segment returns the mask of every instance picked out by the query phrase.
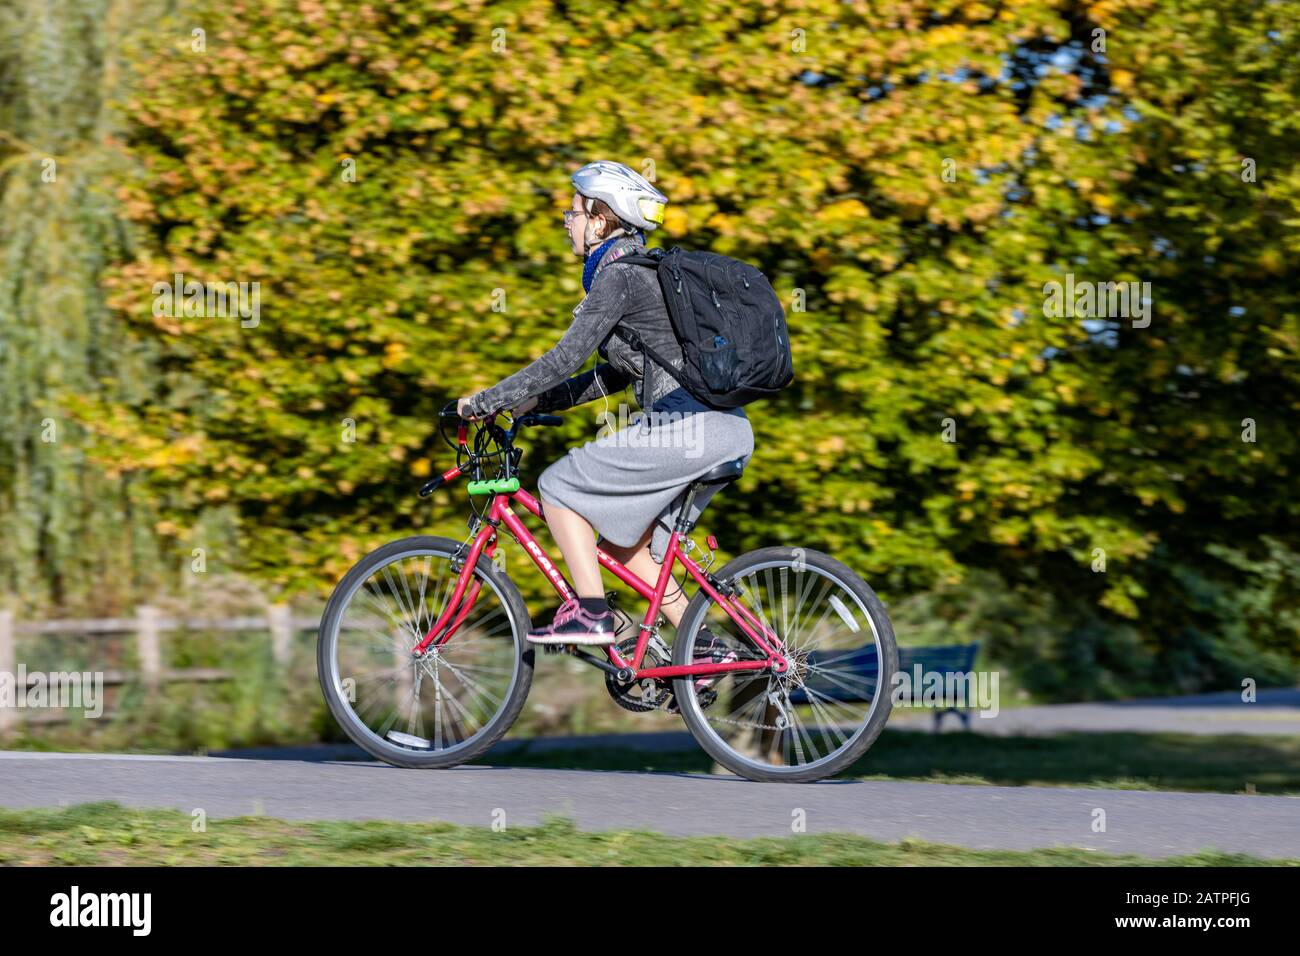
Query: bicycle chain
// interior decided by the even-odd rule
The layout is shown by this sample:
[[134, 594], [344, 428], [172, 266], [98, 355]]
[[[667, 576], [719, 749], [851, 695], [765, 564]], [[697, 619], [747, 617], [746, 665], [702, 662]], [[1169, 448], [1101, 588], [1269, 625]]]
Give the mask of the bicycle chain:
[[733, 720], [727, 718], [713, 717], [706, 716], [705, 719], [711, 722], [727, 723], [747, 729], [772, 730], [781, 730], [789, 728], [782, 728], [772, 725], [749, 723]]
[[784, 728], [778, 726], [734, 720], [728, 718], [712, 717], [706, 715], [705, 719], [709, 721], [716, 721], [720, 723], [725, 723], [749, 729], [766, 730], [773, 730], [778, 731], [791, 729], [790, 725]]

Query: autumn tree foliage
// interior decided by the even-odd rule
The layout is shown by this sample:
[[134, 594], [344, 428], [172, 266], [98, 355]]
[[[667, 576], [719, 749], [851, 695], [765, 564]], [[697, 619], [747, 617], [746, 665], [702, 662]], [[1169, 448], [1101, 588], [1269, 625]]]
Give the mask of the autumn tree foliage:
[[[1291, 675], [1300, 656], [1295, 627], [1227, 640], [1235, 592], [1274, 574], [1276, 601], [1294, 587], [1298, 287], [1288, 270], [1300, 245], [1296, 24], [1281, 4], [1226, 2], [777, 2], [619, 4], [525, 0], [507, 3], [198, 0], [139, 39], [125, 148], [138, 169], [115, 186], [142, 249], [111, 275], [112, 302], [130, 338], [158, 347], [157, 390], [137, 402], [101, 396], [83, 403], [104, 467], [150, 477], [169, 514], [163, 533], [191, 545], [198, 517], [219, 506], [238, 514], [242, 543], [229, 560], [289, 588], [325, 589], [369, 546], [415, 529], [463, 535], [464, 503], [455, 493], [422, 503], [413, 488], [447, 459], [435, 436], [436, 410], [524, 365], [559, 338], [583, 292], [560, 226], [571, 171], [590, 158], [616, 158], [648, 173], [673, 201], [656, 240], [742, 256], [766, 270], [789, 308], [798, 379], [783, 397], [751, 408], [758, 451], [744, 481], [719, 498], [705, 520], [732, 554], [764, 543], [802, 544], [836, 553], [892, 598], [958, 583], [980, 568], [1029, 601], [1053, 601], [1063, 626], [1053, 638], [1002, 643], [1015, 659], [1054, 658], [1063, 694], [1080, 671], [1117, 671], [1142, 687], [1174, 672], [1197, 687], [1257, 673]], [[259, 319], [157, 312], [155, 287], [179, 274], [201, 283], [259, 283]], [[1125, 315], [1049, 308], [1050, 284], [1136, 284]], [[593, 433], [596, 408], [581, 409], [562, 432], [529, 437], [528, 474]]]
[[174, 567], [154, 531], [156, 491], [140, 469], [115, 470], [87, 454], [94, 435], [72, 406], [86, 396], [133, 405], [152, 387], [154, 341], [126, 336], [101, 284], [105, 270], [133, 254], [112, 187], [132, 164], [115, 138], [125, 123], [113, 104], [126, 93], [123, 40], [138, 23], [131, 16], [152, 9], [152, 0], [135, 4], [105, 0], [14, 0], [0, 7], [0, 603], [26, 614], [92, 613], [104, 616], [127, 611], [137, 598], [163, 587]]

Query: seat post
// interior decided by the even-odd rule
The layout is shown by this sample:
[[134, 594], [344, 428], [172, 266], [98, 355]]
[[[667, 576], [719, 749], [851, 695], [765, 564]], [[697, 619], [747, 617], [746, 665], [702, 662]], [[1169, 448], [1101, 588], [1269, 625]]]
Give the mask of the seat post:
[[743, 467], [741, 458], [733, 461], [725, 462], [693, 480], [689, 485], [683, 504], [676, 523], [676, 532], [683, 534], [689, 533], [694, 526], [688, 516], [698, 490], [702, 487], [708, 485], [722, 486], [738, 479], [741, 475]]
[[681, 534], [689, 533], [691, 529], [688, 518], [698, 487], [698, 483], [692, 482], [689, 486], [682, 506], [680, 510], [676, 524], [676, 531]]

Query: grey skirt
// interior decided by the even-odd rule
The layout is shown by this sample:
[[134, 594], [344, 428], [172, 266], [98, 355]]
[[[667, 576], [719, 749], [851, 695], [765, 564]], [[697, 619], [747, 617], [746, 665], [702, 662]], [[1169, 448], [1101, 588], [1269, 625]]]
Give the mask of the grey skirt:
[[[582, 515], [603, 539], [619, 547], [633, 547], [654, 523], [651, 550], [654, 561], [662, 563], [674, 521], [690, 482], [723, 462], [740, 459], [748, 463], [754, 448], [752, 428], [747, 418], [717, 410], [688, 413], [634, 413], [626, 426], [617, 430], [603, 429], [596, 439], [572, 450], [541, 473], [538, 486], [543, 505], [557, 505]], [[692, 505], [691, 520], [697, 519], [719, 486], [701, 489]]]

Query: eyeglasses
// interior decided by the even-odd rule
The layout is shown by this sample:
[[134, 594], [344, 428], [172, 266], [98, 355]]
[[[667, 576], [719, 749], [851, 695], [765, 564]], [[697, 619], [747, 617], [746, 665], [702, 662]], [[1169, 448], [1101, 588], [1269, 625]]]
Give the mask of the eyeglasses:
[[568, 210], [564, 212], [564, 223], [566, 227], [570, 225], [575, 216], [584, 216], [588, 214], [584, 211]]

